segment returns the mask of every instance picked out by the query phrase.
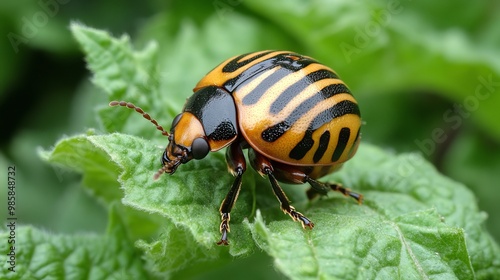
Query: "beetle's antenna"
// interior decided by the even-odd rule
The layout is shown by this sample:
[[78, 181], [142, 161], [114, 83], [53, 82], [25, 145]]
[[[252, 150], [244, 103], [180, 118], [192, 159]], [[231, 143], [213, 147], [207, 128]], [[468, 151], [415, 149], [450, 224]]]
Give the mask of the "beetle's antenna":
[[158, 130], [162, 132], [162, 135], [167, 136], [169, 136], [169, 133], [160, 125], [158, 123], [155, 119], [151, 118], [149, 114], [143, 111], [140, 107], [136, 106], [132, 103], [124, 101], [111, 101], [108, 106], [119, 106], [126, 107], [132, 109], [141, 114], [144, 118], [148, 120], [155, 125]]
[[154, 180], [156, 180], [170, 168], [166, 165], [165, 165], [157, 171], [154, 176]]

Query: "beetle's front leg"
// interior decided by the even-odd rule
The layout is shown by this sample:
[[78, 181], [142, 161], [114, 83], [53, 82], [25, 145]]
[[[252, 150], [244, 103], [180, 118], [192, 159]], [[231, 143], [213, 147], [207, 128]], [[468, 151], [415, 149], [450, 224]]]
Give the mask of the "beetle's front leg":
[[230, 231], [230, 225], [229, 227], [230, 217], [230, 212], [234, 205], [240, 192], [242, 180], [242, 176], [246, 169], [246, 163], [244, 155], [239, 143], [233, 143], [227, 148], [226, 155], [226, 161], [228, 166], [228, 170], [236, 177], [231, 188], [222, 203], [219, 210], [221, 215], [220, 231], [222, 235], [220, 241], [217, 242], [218, 245], [228, 245], [227, 235]]

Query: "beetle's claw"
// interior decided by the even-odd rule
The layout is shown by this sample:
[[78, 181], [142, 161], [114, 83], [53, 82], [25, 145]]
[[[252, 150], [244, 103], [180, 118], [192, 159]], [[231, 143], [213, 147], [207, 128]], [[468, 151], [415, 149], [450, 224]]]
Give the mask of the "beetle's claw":
[[220, 227], [220, 231], [222, 235], [220, 241], [217, 242], [217, 245], [229, 245], [227, 238], [227, 235], [230, 230], [229, 223], [230, 217], [229, 213], [221, 213], [221, 217], [222, 221]]
[[289, 208], [291, 208], [289, 212], [286, 214], [289, 214], [292, 218], [295, 221], [299, 221], [304, 229], [309, 228], [309, 229], [313, 229], [314, 227], [314, 223], [308, 218], [301, 213], [297, 211], [292, 207]]
[[223, 231], [222, 234], [220, 241], [217, 242], [217, 245], [222, 245], [226, 246], [229, 245], [227, 238], [227, 231]]

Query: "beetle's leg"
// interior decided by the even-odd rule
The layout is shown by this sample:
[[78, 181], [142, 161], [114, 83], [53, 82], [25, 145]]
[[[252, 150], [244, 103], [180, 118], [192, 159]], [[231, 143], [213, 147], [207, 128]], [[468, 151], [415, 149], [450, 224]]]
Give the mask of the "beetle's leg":
[[319, 195], [324, 196], [328, 194], [329, 188], [328, 188], [321, 186], [321, 188], [317, 187], [319, 186], [313, 187], [311, 184], [311, 186], [306, 192], [306, 194], [308, 198], [310, 201], [314, 199]]
[[356, 199], [359, 204], [361, 204], [363, 199], [363, 195], [355, 192], [353, 192], [349, 189], [344, 187], [340, 184], [332, 183], [334, 184], [320, 182], [313, 179], [307, 176], [306, 180], [312, 187], [307, 191], [307, 195], [309, 199], [313, 198], [318, 194], [322, 195], [326, 195], [329, 190], [337, 191], [342, 193], [343, 195], [352, 197], [352, 198]]
[[296, 211], [294, 207], [290, 203], [286, 195], [280, 186], [276, 178], [273, 173], [274, 171], [273, 167], [269, 160], [252, 149], [250, 149], [251, 155], [251, 161], [252, 165], [259, 173], [263, 175], [267, 175], [269, 179], [274, 193], [280, 203], [281, 208], [284, 213], [289, 215], [294, 221], [300, 221], [303, 228], [307, 227], [311, 229], [314, 227], [314, 223], [300, 212]]
[[230, 232], [230, 228], [229, 224], [230, 218], [230, 212], [234, 205], [236, 201], [239, 194], [241, 188], [242, 176], [246, 169], [246, 161], [239, 143], [234, 143], [226, 150], [226, 159], [229, 171], [236, 177], [228, 193], [222, 203], [219, 210], [221, 215], [220, 231], [222, 235], [221, 240], [216, 243], [219, 245], [228, 245], [227, 236], [228, 232]]
[[300, 221], [303, 228], [309, 227], [311, 230], [314, 226], [314, 223], [309, 219], [299, 212], [295, 210], [293, 206], [289, 204], [289, 201], [273, 174], [271, 169], [266, 168], [264, 171], [268, 176], [272, 186], [274, 192], [276, 196], [280, 202], [282, 211], [287, 214], [291, 216], [294, 221]]
[[316, 180], [311, 176], [308, 175], [312, 170], [303, 169], [296, 167], [276, 162], [274, 165], [274, 174], [282, 181], [298, 184], [309, 183], [311, 187], [307, 192], [307, 195], [310, 201], [311, 200], [318, 195], [327, 195], [331, 190], [340, 192], [346, 196], [349, 196], [355, 199], [360, 203], [362, 203], [363, 195], [352, 191], [348, 188], [344, 188], [341, 184], [336, 184], [324, 183]]

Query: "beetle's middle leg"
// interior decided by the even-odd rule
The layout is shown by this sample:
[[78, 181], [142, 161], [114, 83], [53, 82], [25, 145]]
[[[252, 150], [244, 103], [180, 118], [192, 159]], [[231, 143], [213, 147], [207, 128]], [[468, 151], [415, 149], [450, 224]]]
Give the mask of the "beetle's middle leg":
[[329, 191], [336, 191], [340, 192], [346, 196], [349, 196], [357, 200], [358, 203], [362, 203], [363, 195], [352, 191], [348, 188], [343, 187], [341, 184], [335, 183], [326, 183], [318, 181], [314, 178], [318, 175], [314, 167], [302, 167], [289, 165], [277, 162], [273, 162], [274, 174], [279, 181], [295, 184], [302, 184], [307, 183], [311, 186], [306, 193], [309, 200], [311, 200], [319, 195], [327, 195]]

